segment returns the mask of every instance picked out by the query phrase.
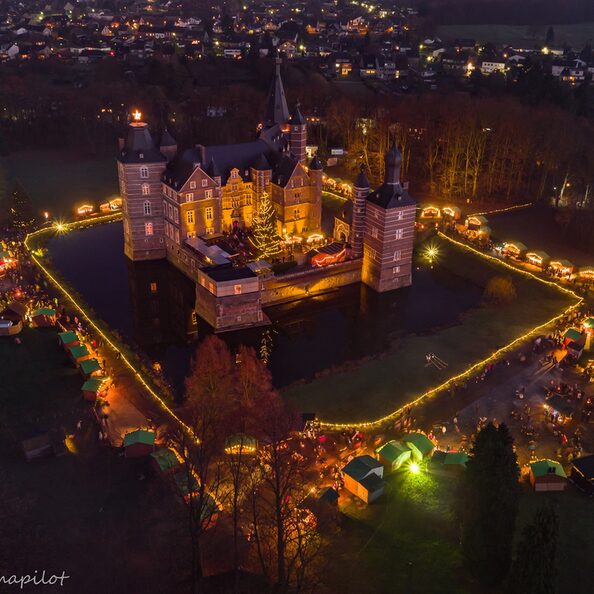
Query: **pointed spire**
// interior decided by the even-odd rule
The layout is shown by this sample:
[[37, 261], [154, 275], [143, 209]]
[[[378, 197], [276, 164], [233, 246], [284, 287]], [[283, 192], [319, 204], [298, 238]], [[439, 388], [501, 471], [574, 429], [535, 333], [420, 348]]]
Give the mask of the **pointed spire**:
[[316, 153], [316, 154], [311, 160], [309, 166], [309, 170], [318, 171], [323, 169], [322, 165]]
[[160, 145], [160, 147], [170, 147], [177, 146], [177, 142], [171, 134], [168, 129], [169, 128], [165, 128], [161, 138]]
[[400, 186], [400, 172], [402, 161], [402, 155], [394, 142], [390, 150], [385, 154], [385, 173], [384, 184], [396, 186]]
[[370, 184], [368, 178], [365, 171], [365, 165], [361, 162], [360, 170], [355, 182], [354, 187], [360, 189], [370, 189]]
[[216, 163], [213, 156], [211, 159], [206, 171], [207, 174], [213, 179], [217, 178], [217, 177], [221, 178], [221, 174]]
[[280, 58], [276, 58], [275, 75], [270, 88], [267, 101], [267, 105], [265, 119], [265, 125], [270, 126], [275, 124], [284, 125], [289, 119], [289, 113], [283, 85], [281, 77], [280, 68], [282, 61]]
[[299, 126], [306, 125], [305, 119], [301, 113], [299, 107], [300, 109], [300, 103], [301, 102], [297, 101], [294, 112], [289, 122], [292, 126]]

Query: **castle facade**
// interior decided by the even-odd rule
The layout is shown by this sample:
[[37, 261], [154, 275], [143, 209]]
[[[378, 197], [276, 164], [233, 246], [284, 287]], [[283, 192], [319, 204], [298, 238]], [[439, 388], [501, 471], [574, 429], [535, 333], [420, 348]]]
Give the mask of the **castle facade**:
[[[401, 155], [394, 146], [386, 156], [386, 177], [381, 187], [372, 192], [363, 169], [356, 180], [353, 200], [335, 227], [335, 241], [316, 262], [331, 262], [332, 268], [300, 266], [300, 270], [281, 280], [259, 262], [238, 267], [220, 244], [226, 233], [239, 229], [250, 230], [264, 192], [270, 197], [276, 216], [279, 237], [308, 236], [321, 233], [322, 167], [318, 157], [306, 162], [307, 126], [298, 106], [289, 114], [278, 61], [268, 97], [265, 120], [255, 140], [231, 145], [197, 146], [180, 152], [174, 138], [166, 130], [157, 144], [139, 113], [129, 125], [126, 139], [121, 140], [118, 158], [118, 175], [123, 204], [124, 252], [132, 261], [166, 259], [196, 282], [196, 312], [216, 330], [226, 330], [267, 323], [262, 306], [310, 295], [361, 280], [380, 293], [411, 284], [412, 247], [416, 204], [400, 184]], [[341, 253], [340, 263], [331, 257]]]

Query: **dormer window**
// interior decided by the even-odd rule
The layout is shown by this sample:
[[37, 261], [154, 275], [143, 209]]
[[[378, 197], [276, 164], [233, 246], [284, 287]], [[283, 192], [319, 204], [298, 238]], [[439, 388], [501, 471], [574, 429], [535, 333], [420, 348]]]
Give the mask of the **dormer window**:
[[196, 183], [195, 181], [191, 181], [190, 184], [190, 189], [196, 189]]
[[147, 179], [149, 176], [149, 171], [148, 167], [144, 166], [142, 167], [140, 167], [140, 178], [145, 179]]
[[139, 156], [140, 159], [144, 159], [144, 154], [142, 153], [140, 153]]

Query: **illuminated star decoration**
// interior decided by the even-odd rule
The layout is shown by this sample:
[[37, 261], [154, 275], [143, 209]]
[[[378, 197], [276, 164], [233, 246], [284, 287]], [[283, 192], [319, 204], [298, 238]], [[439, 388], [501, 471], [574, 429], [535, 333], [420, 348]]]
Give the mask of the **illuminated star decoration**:
[[439, 255], [439, 248], [434, 244], [430, 244], [424, 249], [423, 256], [431, 266], [438, 259]]
[[142, 114], [137, 108], [132, 114], [134, 121], [138, 122], [141, 120]]

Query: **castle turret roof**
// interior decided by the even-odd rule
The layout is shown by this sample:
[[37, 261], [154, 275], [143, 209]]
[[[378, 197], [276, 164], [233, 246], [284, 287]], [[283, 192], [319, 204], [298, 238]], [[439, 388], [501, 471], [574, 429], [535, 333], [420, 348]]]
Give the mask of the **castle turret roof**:
[[275, 69], [275, 75], [269, 91], [265, 119], [265, 125], [270, 126], [275, 124], [284, 125], [289, 119], [289, 113], [280, 71], [281, 60], [277, 57]]
[[359, 173], [355, 181], [354, 188], [366, 189], [370, 188], [370, 184], [367, 176], [365, 170], [365, 165], [361, 164]]
[[322, 165], [317, 155], [317, 153], [311, 160], [309, 165], [309, 169], [312, 170], [316, 171], [321, 170], [323, 169]]
[[301, 125], [305, 125], [306, 123], [305, 119], [301, 113], [299, 108], [300, 104], [298, 102], [295, 107], [295, 109], [291, 118], [289, 122], [292, 125], [296, 126]]
[[167, 128], [166, 127], [161, 138], [160, 145], [160, 147], [173, 147], [177, 146], [177, 142], [171, 134]]
[[134, 121], [129, 124], [127, 137], [123, 148], [119, 155], [119, 161], [123, 163], [154, 163], [167, 161], [156, 147], [146, 123]]

